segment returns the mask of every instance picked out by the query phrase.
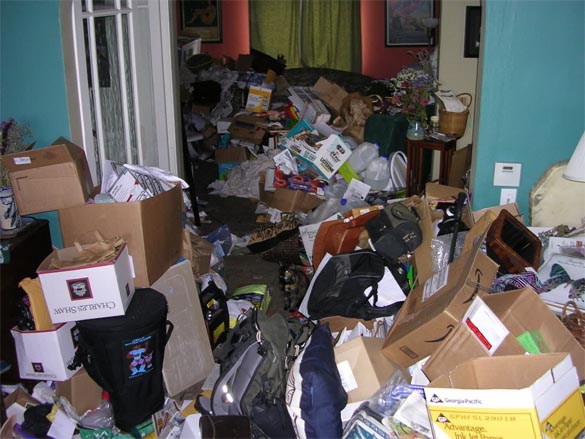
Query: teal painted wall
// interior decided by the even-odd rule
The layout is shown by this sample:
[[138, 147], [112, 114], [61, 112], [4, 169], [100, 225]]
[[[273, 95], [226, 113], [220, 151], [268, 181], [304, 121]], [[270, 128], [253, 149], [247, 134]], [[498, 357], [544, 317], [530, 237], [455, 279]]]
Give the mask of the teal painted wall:
[[481, 77], [481, 96], [474, 185], [473, 190], [473, 209], [499, 205], [501, 187], [493, 187], [494, 162], [513, 162], [522, 164], [521, 184], [518, 190], [517, 202], [528, 223], [529, 219], [529, 193], [533, 186], [551, 164], [569, 159], [585, 127], [585, 2], [569, 0], [518, 1], [514, 0], [486, 0], [484, 9], [485, 20], [482, 44], [483, 58]]
[[[12, 117], [19, 123], [28, 123], [32, 130], [37, 147], [47, 146], [60, 136], [70, 137], [60, 26], [60, 0], [0, 0], [0, 27], [1, 31], [0, 46], [0, 119], [5, 120]], [[48, 212], [34, 216], [50, 219], [51, 234], [54, 245], [61, 247], [62, 241], [56, 212]]]

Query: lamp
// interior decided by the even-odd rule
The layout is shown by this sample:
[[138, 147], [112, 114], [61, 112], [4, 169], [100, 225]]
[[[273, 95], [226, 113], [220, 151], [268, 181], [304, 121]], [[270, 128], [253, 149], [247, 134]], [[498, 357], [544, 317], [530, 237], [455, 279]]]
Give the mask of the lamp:
[[566, 179], [579, 182], [585, 182], [585, 131], [581, 137], [575, 149], [563, 174], [563, 177]]
[[421, 19], [422, 24], [427, 30], [428, 44], [431, 45], [431, 40], [432, 32], [439, 24], [439, 18], [433, 17], [426, 17]]

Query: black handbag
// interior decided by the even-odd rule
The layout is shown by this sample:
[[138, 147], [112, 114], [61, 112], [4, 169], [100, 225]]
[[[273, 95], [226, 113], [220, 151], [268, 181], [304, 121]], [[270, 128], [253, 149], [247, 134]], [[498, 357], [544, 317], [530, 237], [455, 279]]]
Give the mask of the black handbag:
[[172, 323], [167, 321], [168, 305], [164, 295], [153, 289], [147, 288], [136, 290], [124, 316], [120, 316], [87, 320], [76, 322], [79, 333], [79, 344], [76, 356], [76, 362], [81, 362], [93, 380], [109, 393], [116, 426], [127, 432], [148, 418], [163, 407], [165, 396], [162, 371], [165, 346], [172, 332]]

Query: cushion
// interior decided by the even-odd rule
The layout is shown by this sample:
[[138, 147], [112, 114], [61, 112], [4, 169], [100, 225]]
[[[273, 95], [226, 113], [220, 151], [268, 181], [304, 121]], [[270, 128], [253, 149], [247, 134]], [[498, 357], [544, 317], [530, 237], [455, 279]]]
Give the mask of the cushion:
[[296, 360], [291, 369], [288, 376], [286, 397], [287, 408], [291, 417], [298, 438], [309, 438], [313, 439], [324, 438], [340, 438], [342, 434], [341, 410], [347, 405], [347, 395], [342, 385], [340, 376], [336, 366], [330, 330], [328, 324], [316, 326], [307, 342], [303, 351]]

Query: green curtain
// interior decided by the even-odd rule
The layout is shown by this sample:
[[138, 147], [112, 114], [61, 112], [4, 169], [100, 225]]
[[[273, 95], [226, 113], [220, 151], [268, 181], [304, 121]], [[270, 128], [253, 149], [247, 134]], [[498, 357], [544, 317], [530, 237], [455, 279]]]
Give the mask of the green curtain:
[[304, 67], [321, 67], [361, 73], [361, 41], [360, 8], [359, 0], [249, 0], [251, 47], [276, 58], [279, 54], [283, 54], [287, 63], [287, 68]]

